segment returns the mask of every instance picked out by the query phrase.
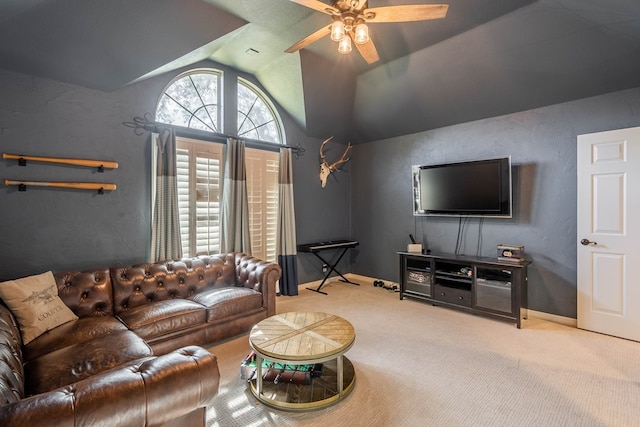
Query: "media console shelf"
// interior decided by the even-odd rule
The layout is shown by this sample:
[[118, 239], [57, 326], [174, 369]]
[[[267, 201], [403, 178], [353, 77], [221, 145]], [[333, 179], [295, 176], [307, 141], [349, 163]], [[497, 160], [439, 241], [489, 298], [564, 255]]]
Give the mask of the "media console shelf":
[[519, 329], [522, 320], [527, 318], [527, 268], [529, 261], [520, 263], [504, 261], [499, 261], [495, 258], [440, 254], [418, 254], [398, 251], [400, 264], [400, 300], [409, 297], [428, 301], [435, 305], [439, 305], [458, 308], [477, 314], [514, 321]]

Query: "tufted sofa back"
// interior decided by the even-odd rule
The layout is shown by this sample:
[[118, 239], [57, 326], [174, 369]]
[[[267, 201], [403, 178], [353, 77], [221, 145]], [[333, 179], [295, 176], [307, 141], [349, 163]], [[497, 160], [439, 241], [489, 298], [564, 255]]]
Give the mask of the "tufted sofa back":
[[6, 306], [0, 301], [0, 407], [5, 405], [11, 403], [21, 400], [24, 395], [24, 377], [21, 335], [14, 317]]
[[113, 293], [109, 270], [105, 268], [80, 272], [76, 271], [64, 272], [54, 274], [60, 297], [63, 301], [78, 317], [113, 316]]
[[177, 298], [187, 299], [207, 288], [238, 286], [236, 254], [225, 254], [213, 256], [202, 256], [183, 259], [179, 261], [170, 261], [154, 263], [145, 263], [124, 267], [111, 267], [110, 272], [114, 289], [114, 309], [116, 314], [151, 302]]

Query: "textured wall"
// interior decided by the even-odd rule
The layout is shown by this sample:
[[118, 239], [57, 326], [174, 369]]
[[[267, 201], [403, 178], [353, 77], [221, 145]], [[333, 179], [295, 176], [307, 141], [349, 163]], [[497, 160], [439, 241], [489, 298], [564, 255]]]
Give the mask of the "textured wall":
[[405, 249], [411, 232], [435, 252], [454, 253], [458, 231], [458, 219], [437, 217], [412, 217], [411, 165], [487, 158], [511, 154], [514, 174], [515, 214], [512, 219], [486, 219], [479, 233], [479, 219], [468, 220], [463, 238], [462, 253], [475, 256], [480, 238], [482, 256], [495, 256], [497, 243], [524, 245], [527, 257], [533, 261], [529, 271], [529, 300], [531, 309], [576, 318], [576, 135], [581, 134], [640, 125], [640, 88], [627, 91], [429, 131], [357, 146], [353, 159], [352, 191], [353, 195], [353, 236], [361, 241], [361, 246], [352, 268], [353, 272], [395, 281], [399, 280], [397, 251]]
[[[532, 309], [575, 318], [576, 308], [576, 135], [640, 125], [640, 88], [578, 101], [356, 146], [344, 171], [331, 176], [325, 189], [320, 188], [318, 151], [321, 140], [309, 138], [283, 113], [288, 144], [301, 144], [307, 153], [293, 162], [298, 243], [344, 238], [357, 238], [362, 244], [346, 258], [341, 270], [394, 281], [398, 281], [397, 251], [406, 247], [409, 232], [424, 240], [435, 251], [454, 252], [458, 226], [457, 219], [412, 217], [410, 169], [413, 164], [482, 158], [511, 154], [514, 165], [516, 202], [514, 219], [487, 219], [483, 224], [481, 255], [494, 256], [496, 243], [523, 244], [531, 260], [529, 298]], [[101, 174], [91, 169], [40, 164], [19, 167], [15, 161], [0, 161], [0, 179], [12, 179], [116, 182], [118, 190], [101, 195], [88, 191], [32, 188], [22, 194], [15, 186], [0, 188], [0, 281], [50, 270], [83, 269], [147, 260], [149, 240], [149, 135], [137, 136], [121, 123], [153, 110], [161, 91], [177, 72], [141, 82], [110, 94], [0, 70], [0, 151], [11, 153], [116, 160], [121, 167]], [[321, 279], [320, 262], [309, 254], [299, 254], [299, 279], [301, 283]], [[469, 220], [464, 238], [463, 253], [475, 254], [479, 236], [477, 220]], [[326, 150], [328, 160], [340, 157], [346, 141], [342, 141]]]
[[[59, 271], [100, 267], [146, 261], [149, 253], [150, 231], [149, 134], [138, 136], [122, 123], [147, 112], [153, 113], [162, 90], [179, 71], [134, 84], [112, 93], [102, 92], [25, 75], [0, 71], [0, 151], [15, 154], [113, 160], [119, 162], [119, 168], [100, 173], [92, 169], [35, 163], [20, 168], [16, 161], [0, 160], [0, 178], [20, 180], [114, 182], [118, 190], [100, 195], [91, 191], [30, 188], [25, 192], [18, 192], [16, 187], [0, 187], [0, 280], [15, 278], [48, 270]], [[294, 189], [299, 220], [297, 224], [299, 240], [312, 241], [343, 236], [349, 232], [349, 176], [345, 174], [331, 178], [326, 189], [321, 189], [318, 177], [318, 150], [320, 141], [308, 137], [283, 113], [288, 143], [295, 145], [299, 143], [307, 150], [304, 156], [294, 161]], [[300, 282], [320, 279], [320, 266], [307, 255], [300, 258]], [[225, 78], [235, 78], [233, 71], [226, 69]], [[210, 63], [201, 63], [196, 66], [217, 66]], [[329, 157], [338, 150], [328, 152]]]
[[147, 111], [158, 97], [139, 92], [140, 86], [123, 92], [105, 93], [19, 74], [0, 72], [0, 145], [2, 152], [41, 156], [115, 160], [120, 168], [99, 173], [94, 169], [31, 162], [25, 167], [18, 166], [16, 161], [0, 161], [0, 177], [19, 180], [113, 182], [118, 190], [100, 195], [92, 191], [39, 188], [34, 187], [20, 193], [15, 186], [0, 189], [0, 236], [0, 280], [39, 272], [49, 269], [86, 268], [104, 266], [117, 262], [139, 261], [146, 258], [149, 235], [149, 197], [147, 149], [146, 138], [138, 137], [120, 123]]
[[[319, 151], [321, 140], [307, 145], [307, 151], [304, 156], [294, 162], [294, 180], [297, 236], [297, 243], [302, 244], [339, 239], [348, 239], [352, 237], [350, 228], [351, 214], [351, 187], [352, 167], [351, 162], [344, 164], [341, 172], [334, 172], [328, 177], [326, 187], [322, 189], [319, 177], [320, 164]], [[299, 277], [299, 282], [304, 283], [317, 280], [322, 278], [322, 262], [311, 253], [299, 253], [298, 257]], [[325, 146], [324, 153], [329, 162], [336, 161], [347, 147], [339, 142], [332, 141]], [[351, 252], [345, 256], [337, 270], [343, 273], [350, 271]], [[320, 254], [324, 259], [337, 259], [338, 251], [325, 251]]]

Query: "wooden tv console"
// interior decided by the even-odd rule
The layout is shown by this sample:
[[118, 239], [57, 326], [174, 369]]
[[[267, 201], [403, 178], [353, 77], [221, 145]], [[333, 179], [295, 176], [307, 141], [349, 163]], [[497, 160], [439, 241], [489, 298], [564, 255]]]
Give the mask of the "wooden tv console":
[[461, 309], [477, 314], [513, 321], [519, 329], [522, 320], [527, 318], [527, 267], [530, 261], [520, 262], [500, 261], [496, 258], [441, 254], [423, 254], [404, 252], [399, 252], [400, 300], [409, 297], [428, 301], [435, 305], [439, 305]]

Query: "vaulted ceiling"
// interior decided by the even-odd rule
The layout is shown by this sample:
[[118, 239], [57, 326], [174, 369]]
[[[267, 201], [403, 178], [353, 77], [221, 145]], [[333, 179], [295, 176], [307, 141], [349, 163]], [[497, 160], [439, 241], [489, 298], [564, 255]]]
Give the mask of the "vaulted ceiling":
[[369, 0], [370, 7], [431, 3], [449, 4], [448, 15], [441, 20], [400, 23], [370, 24], [370, 32], [380, 55], [379, 61], [369, 65], [355, 51], [348, 55], [338, 54], [336, 44], [326, 37], [295, 54], [284, 53], [286, 48], [330, 22], [330, 16], [287, 0], [0, 0], [0, 68], [105, 91], [113, 91], [140, 80], [208, 59], [254, 75], [273, 97], [310, 136], [322, 138], [332, 135], [358, 143], [392, 137], [640, 86], [640, 0], [454, 0], [435, 2], [416, 0]]

